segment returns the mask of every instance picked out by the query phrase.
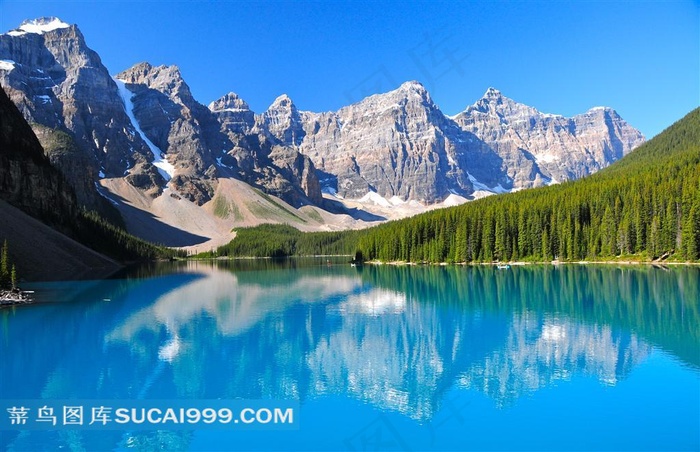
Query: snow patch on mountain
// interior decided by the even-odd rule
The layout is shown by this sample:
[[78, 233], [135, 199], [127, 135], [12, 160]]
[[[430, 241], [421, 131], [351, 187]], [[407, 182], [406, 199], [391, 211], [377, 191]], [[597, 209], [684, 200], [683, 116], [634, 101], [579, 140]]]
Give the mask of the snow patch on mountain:
[[393, 197], [389, 199], [389, 203], [394, 206], [405, 204], [405, 201], [401, 198], [397, 196], [393, 196]]
[[0, 70], [11, 71], [15, 68], [17, 63], [15, 61], [11, 60], [0, 60]]
[[499, 184], [493, 187], [489, 187], [485, 184], [479, 181], [474, 177], [471, 174], [467, 173], [469, 179], [473, 186], [476, 191], [480, 190], [490, 192], [496, 194], [506, 193], [510, 191], [506, 189]]
[[46, 18], [42, 18], [24, 21], [17, 30], [13, 30], [7, 33], [9, 36], [21, 36], [28, 33], [41, 34], [59, 29], [71, 27], [70, 25], [55, 17], [50, 17]]
[[380, 206], [387, 207], [391, 207], [393, 204], [388, 200], [383, 197], [376, 192], [370, 191], [365, 195], [361, 198], [356, 201], [363, 203], [372, 203]]
[[545, 154], [540, 154], [535, 156], [536, 161], [539, 163], [550, 163], [560, 159], [560, 157], [551, 153], [543, 153]]
[[134, 107], [132, 101], [133, 93], [126, 87], [126, 83], [122, 80], [114, 78], [115, 83], [116, 83], [125, 108], [125, 111], [131, 122], [134, 128], [150, 149], [154, 157], [153, 165], [156, 167], [163, 178], [168, 182], [174, 175], [175, 167], [164, 158], [164, 153], [154, 144], [148, 138], [142, 130], [133, 112]]

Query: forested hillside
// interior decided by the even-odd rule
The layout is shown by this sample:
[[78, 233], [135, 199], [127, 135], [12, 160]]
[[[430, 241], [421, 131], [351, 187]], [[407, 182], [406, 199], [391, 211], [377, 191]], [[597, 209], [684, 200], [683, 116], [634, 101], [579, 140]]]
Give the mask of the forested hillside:
[[558, 260], [598, 260], [626, 256], [641, 260], [668, 259], [695, 261], [700, 258], [700, 109], [696, 109], [653, 139], [613, 165], [586, 179], [554, 186], [486, 198], [457, 207], [436, 211], [408, 219], [384, 224], [368, 230], [360, 238], [357, 245], [365, 259], [377, 259], [385, 261], [474, 262], [526, 260], [540, 261]]
[[318, 232], [304, 233], [289, 225], [268, 224], [253, 227], [236, 229], [236, 238], [229, 243], [218, 248], [215, 253], [202, 253], [198, 257], [222, 256], [271, 257], [323, 255], [349, 255], [355, 251], [360, 231], [328, 232]]

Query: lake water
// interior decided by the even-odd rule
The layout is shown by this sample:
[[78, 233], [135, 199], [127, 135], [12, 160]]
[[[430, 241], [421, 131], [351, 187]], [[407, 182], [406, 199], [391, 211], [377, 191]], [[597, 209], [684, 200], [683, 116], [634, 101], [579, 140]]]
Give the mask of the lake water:
[[68, 429], [0, 432], [1, 450], [250, 450], [254, 449], [409, 450], [700, 450], [700, 267], [658, 268], [643, 266], [529, 266], [500, 270], [490, 267], [413, 267], [328, 265], [324, 259], [282, 261], [187, 262], [139, 269], [121, 279], [32, 285], [44, 303], [0, 311], [0, 400], [6, 406], [17, 400], [227, 400], [298, 401], [298, 431], [223, 429], [141, 431]]

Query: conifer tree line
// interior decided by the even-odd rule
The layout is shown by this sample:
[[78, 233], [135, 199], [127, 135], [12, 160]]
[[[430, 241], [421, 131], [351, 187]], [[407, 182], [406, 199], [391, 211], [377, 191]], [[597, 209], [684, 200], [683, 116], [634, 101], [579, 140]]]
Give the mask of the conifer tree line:
[[15, 265], [10, 261], [9, 254], [9, 246], [7, 240], [4, 240], [0, 252], [0, 289], [6, 290], [9, 289], [15, 289], [17, 286], [17, 274]]
[[116, 226], [93, 211], [81, 211], [76, 220], [70, 226], [69, 235], [79, 242], [94, 250], [121, 262], [135, 262], [147, 260], [170, 259], [177, 257], [183, 258], [187, 256], [186, 251], [167, 247], [145, 241], [130, 234], [120, 227]]
[[485, 198], [456, 207], [439, 210], [407, 219], [387, 223], [370, 229], [358, 237], [357, 248], [365, 258], [386, 261], [432, 262], [459, 262], [579, 260], [587, 259], [596, 260], [626, 256], [648, 259], [668, 258], [686, 261], [700, 260], [700, 110], [699, 108], [618, 162], [588, 178], [544, 188]]
[[240, 228], [236, 230], [236, 238], [227, 244], [219, 247], [214, 252], [200, 253], [197, 257], [231, 256], [264, 257], [307, 256], [322, 255], [350, 255], [356, 249], [358, 231], [334, 232], [320, 232], [304, 233], [289, 225], [283, 224], [263, 224], [255, 227]]

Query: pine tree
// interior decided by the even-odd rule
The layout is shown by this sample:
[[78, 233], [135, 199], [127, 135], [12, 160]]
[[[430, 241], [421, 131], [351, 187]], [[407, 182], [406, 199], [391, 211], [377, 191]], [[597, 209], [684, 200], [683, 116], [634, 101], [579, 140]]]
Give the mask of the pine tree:
[[16, 267], [13, 263], [11, 271], [11, 288], [14, 290], [18, 289], [17, 288], [17, 276]]
[[689, 261], [696, 260], [699, 258], [700, 250], [700, 213], [697, 208], [693, 205], [690, 210], [684, 222], [683, 229], [681, 235], [681, 239], [683, 251], [683, 258]]
[[10, 272], [9, 253], [8, 244], [7, 240], [4, 240], [2, 248], [0, 251], [0, 287], [5, 289], [10, 287], [11, 280], [10, 279]]

